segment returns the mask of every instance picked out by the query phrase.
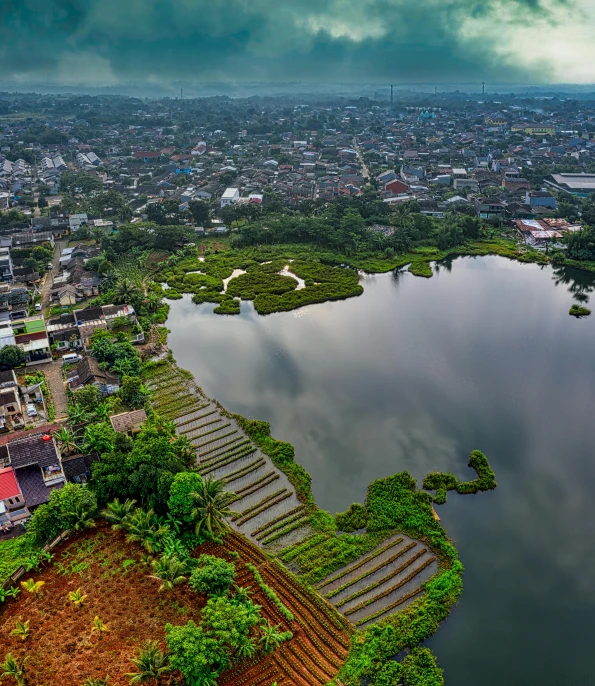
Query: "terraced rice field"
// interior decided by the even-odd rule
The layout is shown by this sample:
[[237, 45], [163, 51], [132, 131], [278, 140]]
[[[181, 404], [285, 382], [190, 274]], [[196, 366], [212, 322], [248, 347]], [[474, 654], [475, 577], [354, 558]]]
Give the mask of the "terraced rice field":
[[[235, 564], [237, 572], [236, 583], [244, 587], [251, 587], [256, 602], [263, 605], [263, 611], [271, 623], [281, 625], [281, 630], [292, 630], [294, 638], [285, 643], [272, 654], [260, 659], [244, 662], [235, 669], [224, 673], [217, 682], [222, 686], [269, 686], [276, 681], [279, 686], [323, 686], [336, 676], [347, 655], [353, 630], [350, 624], [334, 610], [332, 606], [302, 585], [280, 565], [268, 559], [262, 551], [234, 532], [225, 537], [223, 545], [210, 544], [201, 546], [200, 552], [213, 554], [226, 558]], [[247, 562], [256, 566], [265, 584], [274, 590], [282, 604], [293, 614], [294, 620], [290, 622], [260, 590], [250, 569], [245, 566]], [[240, 561], [228, 554], [235, 550], [240, 556]]]
[[436, 556], [423, 544], [403, 534], [395, 534], [385, 540], [371, 552], [327, 577], [317, 584], [318, 591], [326, 598], [351, 622], [358, 628], [362, 628], [404, 608], [422, 593], [424, 583], [439, 570]]
[[201, 474], [226, 479], [228, 486], [238, 497], [232, 508], [237, 514], [230, 522], [231, 526], [259, 546], [277, 548], [295, 544], [312, 533], [304, 506], [298, 499], [293, 487], [283, 472], [276, 468], [272, 461], [253, 444], [237, 423], [214, 401], [207, 398], [191, 379], [174, 365], [165, 364], [154, 370], [145, 383], [152, 392], [152, 400], [156, 413], [175, 422], [178, 434], [186, 436], [195, 448], [197, 463]]

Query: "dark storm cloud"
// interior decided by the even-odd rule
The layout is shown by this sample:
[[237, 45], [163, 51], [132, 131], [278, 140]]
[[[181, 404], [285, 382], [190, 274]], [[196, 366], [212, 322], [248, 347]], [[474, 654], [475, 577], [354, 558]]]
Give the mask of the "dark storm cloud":
[[522, 23], [550, 19], [552, 8], [566, 5], [574, 0], [351, 0], [76, 0], [11, 0], [0, 5], [0, 72], [5, 78], [21, 77], [68, 78], [70, 71], [91, 81], [96, 78], [173, 80], [177, 78], [249, 80], [385, 80], [442, 82], [487, 79], [504, 81], [537, 79], [547, 80], [547, 72], [536, 73], [521, 59], [503, 61], [496, 45], [507, 36], [481, 32], [477, 37], [461, 29], [471, 19], [475, 26], [496, 26], [504, 20]]

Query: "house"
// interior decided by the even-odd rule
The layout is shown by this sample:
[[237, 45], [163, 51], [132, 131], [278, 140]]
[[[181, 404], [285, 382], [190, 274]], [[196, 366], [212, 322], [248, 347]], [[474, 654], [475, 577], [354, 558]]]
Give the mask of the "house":
[[82, 225], [86, 225], [88, 222], [88, 217], [86, 213], [82, 213], [78, 214], [73, 214], [69, 216], [69, 225], [70, 231], [75, 231], [79, 229]]
[[497, 199], [491, 198], [475, 198], [475, 207], [479, 217], [483, 219], [497, 219], [504, 216], [506, 209], [506, 204]]
[[550, 194], [548, 190], [532, 191], [527, 190], [525, 196], [525, 204], [526, 204], [533, 208], [538, 207], [556, 209], [557, 205], [556, 198]]
[[66, 306], [73, 305], [77, 302], [83, 299], [82, 294], [73, 286], [69, 284], [65, 284], [52, 289], [52, 301], [62, 306]]
[[51, 358], [50, 343], [46, 329], [43, 316], [27, 317], [16, 319], [11, 322], [0, 322], [0, 348], [6, 345], [17, 345], [23, 350], [28, 364], [32, 364], [38, 362]]
[[142, 409], [111, 416], [110, 421], [114, 430], [117, 432], [123, 432], [135, 434], [139, 432], [142, 426], [147, 420], [147, 416], [144, 409]]
[[384, 184], [384, 190], [393, 194], [394, 195], [399, 195], [408, 192], [410, 188], [408, 184], [404, 183], [398, 179], [394, 179]]
[[222, 209], [227, 206], [235, 203], [239, 200], [240, 196], [240, 192], [238, 188], [227, 188], [223, 194], [221, 198], [220, 205]]
[[97, 387], [104, 396], [111, 395], [117, 391], [120, 385], [120, 381], [118, 376], [106, 370], [101, 369], [96, 359], [88, 355], [77, 364], [76, 371], [69, 376], [68, 381], [71, 388], [74, 389], [82, 386], [93, 385]]
[[60, 456], [53, 438], [47, 433], [37, 433], [22, 437], [16, 437], [6, 444], [9, 464], [14, 471], [17, 482], [24, 497], [25, 505], [29, 511], [41, 504], [48, 502], [51, 491], [55, 488], [60, 488], [64, 485], [65, 479]]
[[78, 327], [80, 340], [85, 349], [91, 344], [90, 340], [95, 331], [100, 329], [105, 330], [108, 328], [101, 306], [95, 306], [73, 311], [76, 323]]
[[0, 469], [0, 525], [13, 525], [28, 517], [30, 513], [25, 506], [25, 499], [16, 478], [14, 470], [11, 466]]
[[162, 156], [162, 152], [146, 151], [134, 151], [134, 157], [138, 159], [138, 158], [142, 159], [145, 164], [149, 162], [149, 160], [157, 160]]
[[0, 281], [12, 283], [14, 279], [13, 269], [13, 265], [10, 254], [10, 247], [0, 247]]
[[[22, 409], [21, 400], [19, 396], [18, 388], [8, 388], [4, 389], [0, 389], [0, 430], [8, 431], [10, 428], [7, 423], [7, 418], [12, 420], [11, 423], [21, 426], [23, 425], [22, 416]], [[20, 421], [14, 421], [15, 415], [21, 415]]]
[[67, 481], [80, 484], [86, 483], [91, 477], [92, 464], [100, 459], [98, 453], [92, 453], [85, 455], [75, 455], [62, 458], [62, 467]]

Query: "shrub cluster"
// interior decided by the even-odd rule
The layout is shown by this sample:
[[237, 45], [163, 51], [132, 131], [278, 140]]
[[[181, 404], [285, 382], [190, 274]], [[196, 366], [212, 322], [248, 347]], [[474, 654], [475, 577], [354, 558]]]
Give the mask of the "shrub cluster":
[[423, 488], [436, 491], [433, 501], [437, 504], [442, 504], [446, 501], [447, 491], [451, 490], [455, 490], [460, 494], [472, 494], [480, 491], [493, 490], [497, 485], [495, 478], [495, 474], [491, 469], [485, 455], [478, 450], [471, 452], [468, 466], [474, 469], [477, 474], [477, 479], [471, 481], [461, 482], [453, 473], [434, 472], [427, 474], [423, 481]]
[[347, 511], [335, 514], [335, 519], [338, 530], [348, 533], [352, 533], [357, 530], [366, 528], [368, 521], [368, 511], [364, 505], [357, 503], [352, 503]]

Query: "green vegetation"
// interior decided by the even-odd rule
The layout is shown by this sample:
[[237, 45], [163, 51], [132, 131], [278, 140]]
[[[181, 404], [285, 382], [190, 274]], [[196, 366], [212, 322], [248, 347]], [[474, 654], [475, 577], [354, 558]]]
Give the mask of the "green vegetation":
[[259, 605], [254, 605], [245, 592], [234, 596], [224, 595], [210, 597], [202, 611], [200, 626], [191, 620], [184, 626], [166, 625], [166, 641], [170, 656], [171, 667], [180, 671], [188, 683], [207, 686], [216, 683], [216, 679], [226, 668], [245, 660], [252, 658], [260, 652], [266, 654], [293, 636], [291, 632], [280, 632], [262, 618]]
[[491, 469], [485, 455], [479, 451], [473, 451], [470, 456], [469, 467], [473, 468], [477, 474], [477, 479], [465, 482], [460, 482], [454, 474], [449, 473], [433, 472], [428, 474], [424, 477], [423, 484], [424, 489], [436, 491], [434, 502], [438, 504], [442, 504], [446, 501], [447, 491], [454, 490], [461, 494], [470, 494], [482, 491], [493, 490], [497, 485], [494, 472]]
[[357, 530], [366, 528], [368, 521], [368, 513], [366, 508], [362, 505], [358, 503], [352, 503], [346, 512], [336, 514], [335, 519], [338, 530], [348, 533], [352, 533]]
[[88, 522], [97, 509], [97, 502], [92, 491], [78, 484], [68, 483], [61, 489], [52, 490], [49, 502], [38, 507], [34, 513], [28, 525], [28, 532], [36, 543], [41, 544], [56, 537], [63, 530], [85, 528], [84, 523]]
[[235, 566], [221, 558], [216, 556], [203, 554], [198, 558], [196, 567], [192, 572], [189, 582], [190, 587], [194, 590], [201, 593], [208, 593], [211, 595], [221, 595], [227, 592], [235, 578]]
[[268, 586], [264, 581], [257, 568], [251, 563], [246, 563], [246, 567], [251, 571], [258, 586], [263, 592], [275, 605], [283, 617], [289, 622], [293, 621], [294, 617], [290, 610], [283, 604], [273, 589]]
[[25, 564], [35, 552], [39, 550], [39, 544], [33, 534], [28, 533], [19, 537], [10, 539], [0, 542], [0, 583], [2, 582], [20, 566]]
[[433, 276], [433, 271], [431, 265], [427, 262], [417, 260], [411, 263], [408, 268], [408, 271], [412, 274], [416, 276], [429, 278]]
[[578, 318], [590, 315], [591, 314], [591, 310], [585, 307], [581, 306], [577, 304], [574, 304], [570, 307], [569, 314]]
[[5, 345], [0, 350], [0, 367], [5, 367], [12, 369], [22, 366], [25, 362], [26, 357], [22, 349], [16, 345]]

